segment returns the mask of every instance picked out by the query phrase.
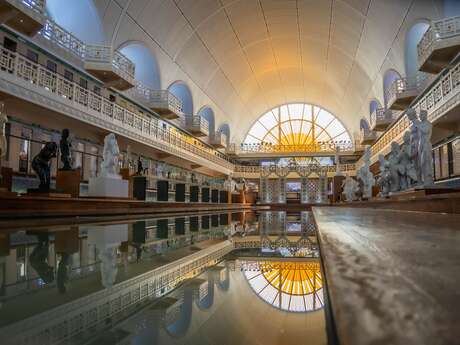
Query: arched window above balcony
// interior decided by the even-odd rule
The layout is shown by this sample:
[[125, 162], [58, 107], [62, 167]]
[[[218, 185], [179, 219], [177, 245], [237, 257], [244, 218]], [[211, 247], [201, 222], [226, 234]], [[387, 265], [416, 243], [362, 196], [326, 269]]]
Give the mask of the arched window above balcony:
[[338, 141], [351, 142], [351, 137], [341, 122], [334, 115], [322, 108], [315, 105], [300, 103], [279, 106], [274, 108], [263, 115], [256, 121], [248, 132], [244, 141], [245, 144], [255, 144], [264, 143], [287, 146], [290, 145], [298, 146], [315, 144], [321, 142]]

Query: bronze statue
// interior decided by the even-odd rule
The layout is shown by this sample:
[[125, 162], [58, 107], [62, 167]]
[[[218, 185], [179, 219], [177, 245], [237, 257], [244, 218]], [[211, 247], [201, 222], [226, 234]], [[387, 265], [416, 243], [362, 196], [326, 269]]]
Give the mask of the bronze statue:
[[63, 162], [63, 167], [60, 169], [62, 170], [69, 171], [67, 170], [72, 170], [71, 163], [71, 143], [69, 139], [69, 134], [70, 134], [68, 129], [63, 129], [62, 131], [60, 143], [60, 157], [62, 164]]
[[51, 159], [57, 157], [57, 144], [53, 142], [47, 142], [38, 154], [33, 158], [32, 163], [32, 168], [38, 176], [40, 180], [39, 191], [46, 192], [50, 191], [50, 181], [51, 183], [50, 174], [50, 163]]

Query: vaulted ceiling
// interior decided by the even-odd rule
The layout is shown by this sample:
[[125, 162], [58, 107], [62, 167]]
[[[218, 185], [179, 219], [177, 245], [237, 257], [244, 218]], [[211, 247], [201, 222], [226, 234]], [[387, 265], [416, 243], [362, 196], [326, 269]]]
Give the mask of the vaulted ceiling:
[[94, 0], [102, 20], [107, 40], [117, 46], [132, 40], [141, 41], [151, 48], [159, 61], [163, 89], [178, 78], [187, 82], [192, 90], [196, 113], [201, 105], [212, 105], [218, 118], [216, 124], [229, 122], [234, 141], [240, 141], [253, 122], [268, 109], [287, 102], [306, 102], [320, 105], [341, 119], [350, 132], [356, 131], [361, 117], [367, 114], [369, 101], [375, 98], [382, 100], [382, 76], [386, 69], [394, 68], [404, 75], [404, 34], [419, 18], [435, 19], [442, 16], [442, 0]]

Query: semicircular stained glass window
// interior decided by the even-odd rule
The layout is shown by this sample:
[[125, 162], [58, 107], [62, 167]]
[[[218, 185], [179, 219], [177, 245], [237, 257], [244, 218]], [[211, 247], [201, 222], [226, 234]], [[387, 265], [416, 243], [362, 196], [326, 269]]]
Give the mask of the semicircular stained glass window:
[[323, 142], [351, 142], [351, 137], [343, 125], [334, 115], [322, 108], [314, 105], [298, 103], [279, 106], [274, 108], [263, 115], [256, 121], [248, 132], [243, 144], [258, 144], [263, 143], [286, 146], [289, 145], [296, 146], [317, 144]]
[[324, 307], [323, 284], [319, 262], [315, 261], [303, 262], [286, 262], [260, 261], [257, 266], [251, 265], [252, 269], [244, 271], [245, 276], [254, 292], [258, 295], [266, 302], [275, 307], [286, 311], [297, 312], [304, 312], [315, 311]]

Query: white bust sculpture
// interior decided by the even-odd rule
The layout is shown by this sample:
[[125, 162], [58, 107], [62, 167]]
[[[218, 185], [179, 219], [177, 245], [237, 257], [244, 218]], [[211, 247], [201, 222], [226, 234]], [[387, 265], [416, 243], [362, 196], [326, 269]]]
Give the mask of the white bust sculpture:
[[345, 201], [350, 202], [356, 200], [356, 193], [357, 193], [359, 189], [359, 185], [357, 181], [351, 177], [347, 175], [345, 179], [342, 183], [343, 193], [345, 196]]
[[431, 141], [432, 131], [432, 126], [431, 122], [427, 118], [427, 110], [421, 110], [419, 114], [420, 120], [419, 126], [420, 140], [419, 145], [420, 161], [420, 165], [421, 179], [424, 187], [429, 187], [434, 184], [433, 177], [433, 170], [432, 147]]
[[101, 163], [101, 169], [100, 176], [103, 177], [113, 178], [117, 179], [121, 179], [121, 177], [118, 173], [117, 168], [118, 170], [118, 164], [120, 152], [115, 136], [112, 132], [105, 137], [104, 141], [103, 156], [103, 160]]
[[363, 187], [363, 198], [369, 199], [372, 198], [372, 188], [375, 184], [375, 179], [371, 171], [370, 170], [370, 158], [371, 154], [370, 147], [367, 147], [363, 157], [364, 159], [364, 165], [358, 170], [357, 177], [362, 181]]

